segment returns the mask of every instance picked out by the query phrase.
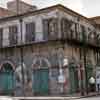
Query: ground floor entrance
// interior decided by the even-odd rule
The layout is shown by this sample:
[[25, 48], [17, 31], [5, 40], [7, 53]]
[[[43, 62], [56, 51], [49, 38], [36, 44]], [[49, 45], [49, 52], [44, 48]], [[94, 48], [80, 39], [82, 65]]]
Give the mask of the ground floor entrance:
[[35, 95], [48, 95], [49, 89], [49, 70], [47, 69], [37, 69], [39, 70], [34, 70], [33, 73], [33, 91]]
[[11, 65], [7, 63], [5, 65], [4, 63], [0, 71], [0, 94], [5, 95], [13, 95], [14, 91], [14, 84], [15, 86], [14, 82], [15, 82], [14, 72]]
[[69, 66], [69, 70], [70, 84], [70, 92], [71, 94], [76, 93], [78, 92], [79, 88], [79, 84], [78, 73], [77, 66], [71, 65]]

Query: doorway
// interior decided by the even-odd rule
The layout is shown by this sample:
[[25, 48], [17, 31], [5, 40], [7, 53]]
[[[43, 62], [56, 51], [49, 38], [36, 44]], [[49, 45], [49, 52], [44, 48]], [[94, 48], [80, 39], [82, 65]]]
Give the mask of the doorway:
[[4, 64], [3, 64], [1, 69], [0, 72], [0, 93], [3, 95], [12, 95], [14, 91], [14, 87], [15, 83], [14, 85], [15, 80], [14, 71], [11, 65], [12, 64], [6, 63]]
[[34, 70], [33, 73], [33, 90], [35, 95], [48, 95], [49, 87], [48, 83], [49, 85], [49, 70], [47, 69], [36, 69], [38, 70]]

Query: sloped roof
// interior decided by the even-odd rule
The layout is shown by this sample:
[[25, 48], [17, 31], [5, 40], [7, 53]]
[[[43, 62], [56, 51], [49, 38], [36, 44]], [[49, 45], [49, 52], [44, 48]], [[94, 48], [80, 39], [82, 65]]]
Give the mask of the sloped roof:
[[93, 20], [100, 19], [100, 16], [94, 16], [96, 17], [91, 17], [88, 19]]
[[6, 21], [9, 20], [15, 19], [19, 17], [23, 17], [31, 15], [37, 15], [43, 13], [49, 13], [47, 12], [51, 11], [55, 9], [58, 9], [64, 11], [64, 12], [76, 17], [78, 17], [86, 21], [87, 22], [92, 23], [90, 24], [94, 24], [94, 21], [92, 20], [88, 20], [90, 19], [86, 17], [68, 8], [60, 4], [56, 4], [58, 5], [55, 5], [48, 7], [40, 9], [38, 9], [34, 11], [30, 11], [22, 14], [19, 14], [15, 15], [17, 14], [10, 16], [9, 16], [5, 18], [0, 18], [0, 22]]

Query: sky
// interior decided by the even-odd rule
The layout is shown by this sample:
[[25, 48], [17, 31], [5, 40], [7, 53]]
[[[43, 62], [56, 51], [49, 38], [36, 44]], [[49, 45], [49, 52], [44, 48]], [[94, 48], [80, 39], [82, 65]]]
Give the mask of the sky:
[[[53, 5], [58, 4], [62, 4], [67, 7], [83, 15], [87, 17], [99, 16], [100, 14], [100, 12], [97, 12], [98, 9], [100, 9], [99, 3], [100, 5], [100, 0], [24, 0], [22, 1], [26, 2], [30, 4], [36, 5], [39, 7], [37, 8], [42, 8]], [[9, 1], [13, 1], [11, 0], [0, 0], [0, 6], [5, 7], [6, 7], [6, 2]]]

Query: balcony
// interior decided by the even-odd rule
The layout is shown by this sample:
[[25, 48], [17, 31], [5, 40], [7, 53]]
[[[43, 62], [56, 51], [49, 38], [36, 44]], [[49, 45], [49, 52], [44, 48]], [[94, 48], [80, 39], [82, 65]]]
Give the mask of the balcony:
[[66, 41], [66, 40], [70, 42], [71, 44], [75, 44], [75, 43], [79, 45], [85, 45], [83, 44], [92, 46], [96, 47], [100, 47], [100, 39], [96, 39], [92, 38], [89, 39], [85, 36], [84, 35], [66, 34], [66, 36], [61, 36], [60, 38], [56, 37], [58, 38], [49, 39], [49, 38], [47, 35], [45, 39], [43, 37], [43, 33], [39, 32], [37, 33], [36, 34], [36, 35], [34, 39], [30, 38], [32, 39], [27, 40], [24, 38], [23, 37], [21, 41], [21, 37], [19, 37], [21, 36], [17, 37], [17, 41], [16, 39], [12, 40], [10, 38], [10, 40], [6, 38], [4, 39], [2, 39], [4, 40], [0, 42], [0, 48], [6, 48], [15, 47], [19, 47], [27, 45], [41, 43], [45, 43], [49, 41], [60, 41], [58, 40], [62, 41], [62, 40]]
[[76, 43], [80, 45], [86, 45], [94, 47], [100, 47], [100, 39], [96, 37], [91, 38], [93, 37], [89, 38], [88, 37], [88, 36], [84, 34], [83, 35], [80, 33], [76, 35], [74, 34], [75, 35], [71, 34], [68, 34], [67, 32], [66, 37], [62, 36], [62, 40], [66, 40], [70, 42], [71, 44], [74, 43], [72, 44]]
[[21, 39], [21, 37], [19, 35], [16, 40], [16, 38], [11, 39], [5, 38], [0, 42], [0, 48], [7, 48], [16, 47], [20, 47], [26, 45], [39, 43], [44, 42], [48, 41], [47, 40], [43, 40], [43, 38], [42, 33], [38, 32], [40, 33], [35, 33], [37, 34], [35, 38], [31, 38], [27, 40], [24, 38]]

